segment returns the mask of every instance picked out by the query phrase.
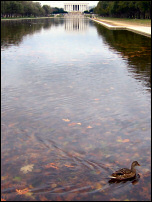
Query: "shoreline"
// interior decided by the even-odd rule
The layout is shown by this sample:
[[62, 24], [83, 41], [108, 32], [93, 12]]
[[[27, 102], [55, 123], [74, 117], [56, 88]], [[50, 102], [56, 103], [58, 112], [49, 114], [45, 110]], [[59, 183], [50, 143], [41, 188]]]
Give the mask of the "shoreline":
[[55, 18], [53, 17], [42, 17], [32, 18], [28, 17], [30, 18], [26, 17], [28, 18], [13, 18], [1, 19], [1, 21], [14, 20], [22, 20], [26, 19], [24, 20], [29, 19], [40, 19], [51, 18]]
[[5, 21], [12, 20], [10, 21], [15, 20], [23, 20], [32, 19], [30, 20], [34, 19], [32, 20], [37, 19], [47, 19], [52, 18], [50, 19], [55, 18], [63, 18], [61, 17], [56, 17], [52, 16], [54, 17], [42, 17], [30, 18], [31, 17], [27, 18], [29, 17], [25, 18], [13, 18], [1, 19], [1, 21]]
[[[107, 28], [111, 30], [126, 30], [139, 34], [143, 35], [147, 37], [150, 37], [151, 39], [151, 26], [138, 25], [129, 23], [125, 23], [125, 22], [109, 20], [96, 18], [90, 18], [89, 16], [89, 19], [102, 25]], [[15, 20], [19, 20], [34, 19], [41, 19], [58, 18], [62, 18], [60, 17], [42, 17], [32, 18], [28, 17], [30, 18], [18, 18], [10, 19], [12, 18], [8, 19], [1, 19], [1, 21]]]
[[147, 37], [150, 37], [151, 39], [151, 26], [135, 25], [127, 23], [119, 22], [112, 21], [106, 20], [102, 20], [98, 18], [88, 18], [98, 23], [111, 30], [126, 30], [131, 31], [135, 33], [143, 35]]

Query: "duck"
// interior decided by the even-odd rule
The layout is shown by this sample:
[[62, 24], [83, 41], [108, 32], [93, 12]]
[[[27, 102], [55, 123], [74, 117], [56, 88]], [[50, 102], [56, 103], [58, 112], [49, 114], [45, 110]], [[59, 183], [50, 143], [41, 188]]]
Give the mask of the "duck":
[[111, 173], [113, 174], [109, 177], [116, 180], [125, 180], [133, 178], [136, 176], [136, 171], [135, 167], [137, 166], [141, 166], [140, 165], [137, 161], [133, 161], [135, 162], [132, 162], [131, 167], [131, 169], [125, 168], [123, 168], [113, 173]]

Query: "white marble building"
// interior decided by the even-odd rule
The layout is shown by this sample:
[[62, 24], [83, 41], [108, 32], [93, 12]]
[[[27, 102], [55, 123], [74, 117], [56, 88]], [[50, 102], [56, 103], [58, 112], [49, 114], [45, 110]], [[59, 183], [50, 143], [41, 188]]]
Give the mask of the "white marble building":
[[84, 2], [80, 2], [72, 1], [74, 2], [64, 3], [64, 10], [68, 12], [83, 12], [87, 10], [89, 10], [89, 3]]

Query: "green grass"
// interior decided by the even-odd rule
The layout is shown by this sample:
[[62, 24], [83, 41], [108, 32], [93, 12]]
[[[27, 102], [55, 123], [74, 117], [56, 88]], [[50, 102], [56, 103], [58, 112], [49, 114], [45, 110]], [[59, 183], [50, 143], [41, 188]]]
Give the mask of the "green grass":
[[99, 19], [106, 20], [111, 20], [109, 21], [124, 23], [122, 22], [127, 23], [141, 25], [147, 25], [151, 26], [151, 19], [134, 19], [122, 18], [118, 18], [104, 17], [98, 17]]

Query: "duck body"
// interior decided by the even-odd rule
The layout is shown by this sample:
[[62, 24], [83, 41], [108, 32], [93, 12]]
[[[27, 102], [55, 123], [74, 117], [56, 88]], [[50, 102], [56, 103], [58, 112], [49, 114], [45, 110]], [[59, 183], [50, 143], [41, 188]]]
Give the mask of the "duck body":
[[133, 178], [136, 176], [136, 171], [135, 166], [140, 166], [140, 164], [136, 161], [134, 161], [131, 166], [131, 169], [125, 168], [123, 168], [111, 174], [113, 175], [109, 176], [113, 179], [118, 180], [125, 180]]

